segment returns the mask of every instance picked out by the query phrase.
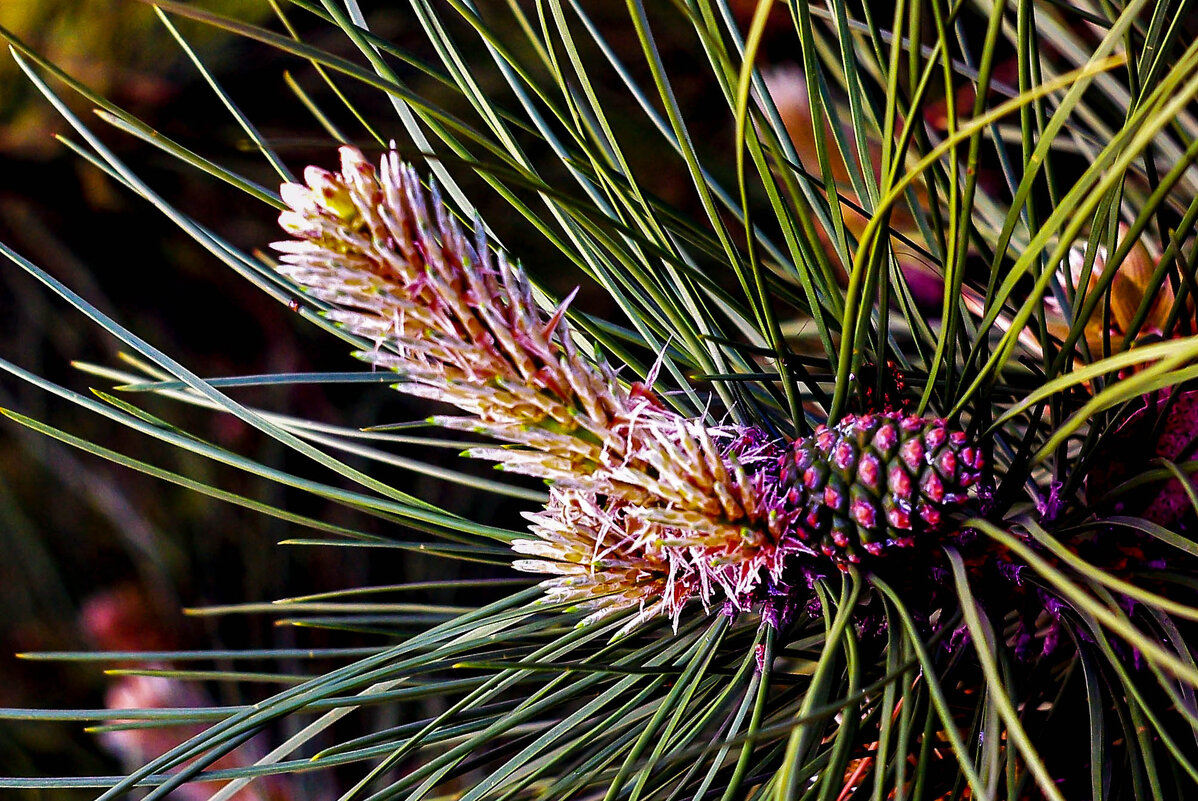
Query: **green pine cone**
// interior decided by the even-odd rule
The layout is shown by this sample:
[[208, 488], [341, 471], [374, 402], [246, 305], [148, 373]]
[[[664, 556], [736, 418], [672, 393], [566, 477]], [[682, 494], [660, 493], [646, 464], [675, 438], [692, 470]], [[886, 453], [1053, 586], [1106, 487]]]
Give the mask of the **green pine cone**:
[[979, 448], [969, 443], [964, 431], [950, 431], [944, 420], [889, 412], [859, 416], [847, 416], [833, 426], [820, 426], [811, 437], [796, 440], [781, 464], [780, 478], [790, 498], [802, 506], [794, 525], [798, 538], [832, 558], [857, 564], [864, 554], [877, 556], [889, 548], [913, 546], [918, 535], [942, 531], [947, 522], [946, 513], [966, 502], [969, 488], [977, 482], [985, 459]]

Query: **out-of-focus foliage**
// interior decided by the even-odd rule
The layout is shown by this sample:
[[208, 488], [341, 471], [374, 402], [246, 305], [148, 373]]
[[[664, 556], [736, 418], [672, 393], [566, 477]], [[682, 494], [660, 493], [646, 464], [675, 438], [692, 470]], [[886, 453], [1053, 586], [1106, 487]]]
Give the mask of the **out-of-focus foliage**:
[[[142, 4], [120, 0], [5, 0], [0, 3], [0, 24], [70, 72], [88, 82], [97, 91], [121, 101], [150, 106], [163, 103], [175, 88], [164, 72], [183, 57], [171, 38], [157, 35], [158, 23]], [[0, 151], [16, 151], [28, 156], [48, 157], [57, 149], [48, 132], [62, 130], [60, 118], [43, 103], [33, 102], [36, 91], [23, 80], [13, 60], [0, 60]], [[269, 11], [257, 0], [218, 0], [208, 5], [213, 9], [255, 20]], [[228, 36], [212, 29], [197, 31], [192, 44], [206, 49]]]
[[[4, 424], [0, 439], [0, 706], [99, 706], [132, 701], [183, 705], [239, 698], [239, 690], [229, 685], [193, 689], [70, 667], [53, 668], [17, 659], [15, 653], [39, 650], [192, 648], [218, 642], [230, 647], [288, 643], [293, 629], [239, 617], [185, 617], [181, 609], [286, 595], [403, 575], [390, 560], [376, 560], [377, 574], [361, 559], [318, 549], [275, 549], [289, 529], [274, 521], [113, 466], [16, 427]], [[5, 51], [0, 68], [0, 237], [87, 291], [102, 306], [203, 373], [309, 369], [323, 358], [321, 337], [302, 342], [282, 309], [195, 252], [175, 229], [54, 138], [70, 128], [25, 79]], [[220, 111], [198, 71], [147, 5], [126, 0], [0, 0], [0, 25], [98, 91], [181, 139], [239, 160], [242, 134]], [[86, 393], [90, 381], [71, 366], [72, 360], [112, 361], [116, 343], [64, 317], [64, 309], [17, 271], [0, 269], [0, 338], [7, 356]], [[111, 773], [148, 755], [133, 737], [87, 735], [81, 728], [0, 722], [0, 774], [19, 776], [48, 771]], [[236, 231], [225, 225], [239, 203], [202, 182], [179, 181], [174, 164], [158, 160], [156, 177], [187, 212], [215, 223], [247, 247], [272, 235], [271, 215], [248, 217]], [[237, 73], [245, 89], [280, 99], [281, 71], [270, 57], [244, 64], [238, 39], [208, 27], [190, 26], [184, 35], [197, 54], [218, 75]], [[136, 450], [135, 437], [108, 438], [94, 421], [55, 404], [19, 382], [1, 380], [0, 405], [46, 415], [78, 434]], [[373, 420], [379, 412], [350, 395], [265, 390], [258, 399], [294, 413]], [[263, 502], [284, 502], [280, 490], [246, 484], [242, 477], [193, 456], [163, 451], [164, 465], [197, 479], [214, 478]], [[236, 421], [209, 418], [201, 427], [203, 437], [271, 461], [280, 452]], [[211, 6], [259, 20], [270, 8], [258, 0], [220, 0]], [[157, 152], [147, 144], [125, 139], [121, 151], [139, 159]], [[63, 789], [35, 798], [88, 798], [93, 793]], [[74, 111], [88, 117], [93, 105], [72, 96]], [[209, 310], [220, 308], [221, 326], [204, 324]]]

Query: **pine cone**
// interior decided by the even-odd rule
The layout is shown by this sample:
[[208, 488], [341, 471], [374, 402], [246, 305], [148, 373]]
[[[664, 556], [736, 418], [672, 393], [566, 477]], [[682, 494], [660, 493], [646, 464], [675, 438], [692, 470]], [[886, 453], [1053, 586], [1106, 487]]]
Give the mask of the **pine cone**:
[[969, 443], [963, 431], [950, 431], [945, 421], [890, 412], [860, 416], [849, 415], [833, 426], [821, 426], [812, 436], [796, 441], [782, 460], [780, 478], [794, 504], [803, 506], [794, 525], [799, 538], [831, 558], [857, 563], [863, 554], [878, 555], [888, 548], [913, 546], [918, 535], [943, 531], [948, 513], [968, 499], [967, 489], [977, 482], [985, 459], [979, 449]]

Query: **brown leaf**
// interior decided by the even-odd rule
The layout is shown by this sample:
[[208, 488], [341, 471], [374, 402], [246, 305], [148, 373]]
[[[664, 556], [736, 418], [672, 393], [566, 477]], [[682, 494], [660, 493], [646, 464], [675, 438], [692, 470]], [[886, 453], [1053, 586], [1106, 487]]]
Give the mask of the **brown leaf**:
[[[1109, 320], [1111, 350], [1118, 351], [1150, 286], [1159, 258], [1140, 237], [1117, 268], [1116, 274], [1109, 287], [1109, 298], [1105, 297], [1096, 306], [1086, 326], [1085, 336], [1092, 355], [1102, 354], [1104, 344], [1104, 322]], [[1137, 339], [1149, 335], [1164, 336], [1164, 327], [1174, 302], [1172, 289], [1166, 281], [1156, 292], [1145, 321], [1137, 333]], [[1086, 294], [1097, 291], [1099, 281], [1108, 268], [1109, 255], [1104, 247], [1100, 246], [1095, 256]], [[1076, 247], [1069, 253], [1069, 267], [1075, 286], [1080, 280], [1084, 265], [1084, 247]], [[1122, 223], [1119, 228], [1119, 246], [1123, 243], [1129, 227]]]

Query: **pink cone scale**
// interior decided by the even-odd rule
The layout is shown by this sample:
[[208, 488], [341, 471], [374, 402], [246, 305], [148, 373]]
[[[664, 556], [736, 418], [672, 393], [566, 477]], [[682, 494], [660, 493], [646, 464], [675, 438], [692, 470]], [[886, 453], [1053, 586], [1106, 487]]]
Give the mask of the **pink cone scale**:
[[495, 461], [505, 470], [541, 477], [552, 485], [547, 507], [528, 516], [532, 537], [515, 541], [516, 569], [545, 575], [545, 601], [588, 612], [587, 622], [632, 608], [629, 627], [661, 614], [677, 619], [691, 600], [748, 610], [767, 586], [782, 587], [787, 566], [823, 555], [845, 565], [937, 531], [951, 508], [962, 503], [981, 466], [981, 453], [940, 421], [897, 415], [851, 417], [795, 443], [771, 442], [760, 429], [715, 427], [672, 411], [644, 384], [623, 385], [609, 364], [582, 354], [566, 313], [572, 296], [554, 310], [540, 307], [524, 270], [489, 245], [480, 222], [468, 237], [432, 187], [426, 194], [415, 171], [390, 150], [375, 167], [355, 148], [343, 147], [338, 172], [309, 167], [303, 184], [284, 184], [281, 226], [293, 238], [276, 243], [280, 272], [331, 308], [326, 316], [373, 346], [355, 355], [397, 373], [399, 391], [451, 405], [464, 414], [433, 417], [442, 426], [487, 436], [502, 446], [472, 448], [466, 455]]
[[777, 478], [783, 486], [801, 488], [805, 502], [802, 526], [797, 529], [798, 537], [828, 557], [856, 564], [866, 555], [879, 555], [889, 548], [910, 546], [918, 536], [938, 533], [949, 512], [968, 501], [968, 491], [979, 480], [984, 463], [982, 451], [969, 443], [964, 432], [950, 430], [945, 420], [888, 412], [869, 415], [847, 416], [832, 426], [821, 426], [811, 437], [796, 441], [781, 459]]

